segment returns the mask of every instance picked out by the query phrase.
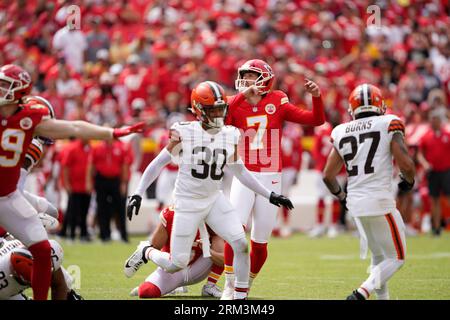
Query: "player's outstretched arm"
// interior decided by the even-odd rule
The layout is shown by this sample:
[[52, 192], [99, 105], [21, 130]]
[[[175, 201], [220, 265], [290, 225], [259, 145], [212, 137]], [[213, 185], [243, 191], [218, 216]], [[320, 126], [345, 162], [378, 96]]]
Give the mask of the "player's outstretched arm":
[[291, 210], [293, 207], [292, 202], [287, 198], [274, 192], [272, 192], [265, 187], [246, 169], [244, 164], [242, 160], [237, 156], [237, 144], [236, 149], [234, 157], [235, 159], [228, 166], [236, 178], [243, 184], [250, 189], [268, 199], [273, 204], [277, 206], [281, 205]]
[[141, 132], [146, 123], [142, 122], [134, 125], [116, 129], [99, 126], [83, 121], [69, 121], [53, 119], [43, 121], [36, 126], [35, 133], [37, 135], [43, 136], [54, 139], [79, 138], [88, 140], [92, 139], [105, 140], [110, 140], [131, 134], [132, 133]]
[[181, 140], [179, 135], [175, 132], [171, 132], [171, 139], [168, 145], [160, 152], [156, 158], [152, 160], [145, 170], [139, 182], [139, 184], [133, 195], [130, 197], [129, 202], [127, 206], [127, 218], [131, 221], [134, 212], [136, 216], [139, 212], [142, 199], [143, 196], [148, 187], [154, 182], [161, 172], [163, 168], [171, 162], [171, 154], [174, 150], [179, 144]]
[[163, 168], [171, 162], [171, 155], [166, 146], [160, 153], [159, 153], [157, 157], [152, 160], [145, 170], [139, 182], [139, 184], [133, 195], [130, 197], [129, 202], [127, 206], [127, 218], [131, 221], [133, 214], [138, 215], [143, 195], [147, 189], [156, 179], [159, 175]]
[[347, 210], [346, 203], [346, 198], [347, 196], [338, 182], [336, 177], [339, 173], [344, 163], [343, 160], [335, 148], [333, 148], [327, 159], [327, 162], [324, 169], [323, 174], [323, 180], [325, 184], [332, 194], [336, 196], [340, 201], [342, 206]]
[[409, 155], [406, 145], [405, 145], [403, 136], [400, 132], [396, 132], [393, 136], [391, 142], [391, 151], [394, 158], [401, 172], [400, 176], [401, 180], [397, 187], [404, 191], [408, 191], [412, 189], [414, 185], [415, 170], [415, 166], [413, 161]]
[[291, 122], [300, 123], [298, 124], [317, 126], [322, 125], [325, 121], [325, 116], [324, 107], [321, 95], [319, 86], [314, 82], [306, 78], [304, 86], [306, 91], [312, 95], [312, 105], [313, 103], [312, 111], [302, 109], [294, 105], [289, 102], [284, 103], [283, 106], [285, 113], [284, 119]]

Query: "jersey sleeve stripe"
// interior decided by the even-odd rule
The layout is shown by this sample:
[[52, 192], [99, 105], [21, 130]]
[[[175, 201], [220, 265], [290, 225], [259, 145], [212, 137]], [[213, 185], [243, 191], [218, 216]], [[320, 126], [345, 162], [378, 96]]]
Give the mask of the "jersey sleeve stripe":
[[392, 123], [389, 127], [389, 129], [394, 128], [399, 128], [404, 129], [405, 127], [403, 125], [399, 124], [392, 125]]
[[289, 98], [287, 97], [283, 97], [282, 99], [281, 97], [281, 100], [280, 104], [282, 105], [289, 102]]
[[38, 154], [41, 154], [42, 152], [42, 150], [36, 146], [32, 144], [29, 146], [29, 150], [33, 150], [34, 151]]
[[389, 129], [394, 128], [399, 128], [403, 129], [406, 128], [402, 125], [398, 124], [394, 125], [390, 125], [389, 128]]
[[39, 161], [40, 157], [34, 150], [28, 150], [27, 154], [36, 162]]

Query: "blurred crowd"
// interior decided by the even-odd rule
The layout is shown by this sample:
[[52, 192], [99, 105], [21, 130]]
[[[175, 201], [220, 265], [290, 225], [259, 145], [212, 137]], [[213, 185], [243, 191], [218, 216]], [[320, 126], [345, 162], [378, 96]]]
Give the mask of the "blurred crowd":
[[[82, 0], [78, 1], [18, 0], [0, 3], [0, 65], [14, 63], [26, 67], [34, 81], [34, 94], [42, 95], [53, 104], [58, 118], [73, 120], [82, 119], [95, 123], [115, 127], [143, 120], [150, 125], [142, 140], [131, 141], [133, 160], [131, 170], [143, 170], [158, 150], [160, 138], [170, 119], [189, 118], [189, 95], [194, 85], [203, 80], [218, 81], [233, 95], [237, 69], [244, 61], [254, 58], [264, 59], [271, 65], [276, 76], [275, 87], [286, 92], [292, 102], [310, 108], [311, 102], [303, 87], [304, 78], [311, 78], [320, 85], [328, 118], [341, 122], [351, 120], [347, 110], [349, 93], [358, 83], [369, 82], [382, 88], [389, 112], [399, 115], [407, 125], [408, 145], [417, 148], [428, 127], [429, 113], [438, 109], [449, 116], [450, 83], [450, 3], [444, 0], [425, 1], [417, 0], [374, 1], [381, 15], [376, 16], [376, 10], [368, 12], [369, 1], [324, 0], [320, 1], [298, 0], [294, 1], [278, 0]], [[304, 128], [304, 136], [314, 136], [313, 128]], [[306, 151], [313, 149], [306, 144]]]

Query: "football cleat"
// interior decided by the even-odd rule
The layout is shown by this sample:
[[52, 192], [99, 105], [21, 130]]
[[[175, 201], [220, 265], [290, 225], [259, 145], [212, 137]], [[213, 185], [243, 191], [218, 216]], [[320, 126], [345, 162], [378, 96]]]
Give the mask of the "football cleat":
[[181, 286], [183, 287], [178, 287], [169, 293], [167, 294], [170, 295], [174, 295], [188, 293], [188, 288], [185, 286]]
[[232, 281], [228, 281], [226, 278], [224, 289], [222, 293], [221, 300], [233, 300], [234, 294], [234, 278]]
[[202, 289], [202, 296], [209, 296], [217, 298], [221, 298], [222, 296], [222, 291], [216, 284], [208, 283], [204, 285]]
[[335, 238], [337, 237], [339, 233], [338, 229], [336, 225], [333, 225], [329, 226], [327, 233], [327, 237], [330, 238]]
[[311, 238], [317, 238], [323, 236], [325, 232], [325, 227], [322, 225], [317, 225], [309, 232], [308, 237]]
[[150, 242], [148, 241], [141, 241], [134, 253], [127, 259], [125, 263], [124, 270], [125, 275], [129, 278], [133, 276], [139, 269], [142, 265], [147, 263], [148, 261], [146, 257], [145, 256], [147, 249], [151, 248]]
[[73, 289], [69, 292], [68, 292], [67, 296], [67, 300], [73, 300], [71, 301], [78, 300], [84, 300], [84, 298], [74, 290]]
[[351, 295], [350, 295], [345, 299], [348, 300], [366, 300], [365, 297], [356, 290], [354, 290]]
[[139, 296], [139, 287], [134, 287], [136, 288], [133, 288], [129, 294], [129, 295], [133, 297], [134, 296]]

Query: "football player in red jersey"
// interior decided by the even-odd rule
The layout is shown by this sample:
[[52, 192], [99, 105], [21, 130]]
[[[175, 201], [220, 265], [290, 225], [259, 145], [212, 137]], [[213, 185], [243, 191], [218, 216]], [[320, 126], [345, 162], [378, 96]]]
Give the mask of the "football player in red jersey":
[[[332, 120], [319, 127], [316, 127], [312, 155], [315, 165], [315, 169], [317, 173], [316, 179], [316, 185], [318, 193], [317, 210], [315, 225], [309, 233], [309, 237], [314, 238], [321, 237], [326, 233], [329, 238], [335, 238], [338, 234], [338, 229], [337, 224], [339, 220], [341, 212], [341, 207], [340, 203], [328, 190], [322, 179], [322, 172], [325, 166], [327, 158], [333, 147], [331, 140], [331, 133], [334, 127], [339, 124], [339, 119], [334, 115], [328, 117]], [[328, 226], [327, 225], [325, 216], [326, 210], [326, 199], [331, 200], [331, 204], [330, 208], [331, 214], [330, 220]], [[342, 169], [337, 178], [341, 185], [345, 185], [345, 169]]]
[[[243, 132], [239, 152], [244, 161], [246, 166], [262, 184], [278, 193], [281, 193], [281, 132], [284, 121], [294, 122], [300, 124], [317, 126], [323, 124], [325, 118], [323, 104], [318, 85], [312, 81], [305, 79], [305, 89], [312, 95], [313, 107], [312, 111], [305, 110], [289, 102], [287, 95], [280, 90], [271, 90], [275, 77], [270, 65], [261, 60], [255, 59], [245, 62], [238, 70], [238, 76], [235, 85], [240, 94], [229, 98], [229, 109], [226, 124], [235, 126]], [[277, 208], [270, 205], [269, 201], [258, 195], [234, 179], [231, 187], [230, 200], [241, 218], [241, 222], [245, 225], [253, 208], [251, 238], [250, 265], [250, 285], [261, 269], [267, 257], [267, 243], [276, 222]], [[226, 282], [222, 299], [230, 299], [233, 291], [234, 274], [232, 266], [233, 260], [233, 251], [226, 242], [225, 247], [225, 268]]]
[[[192, 247], [189, 264], [186, 268], [173, 273], [168, 272], [164, 268], [165, 259], [161, 259], [160, 256], [168, 256], [170, 253], [170, 242], [175, 212], [173, 207], [167, 207], [160, 212], [160, 222], [151, 237], [152, 255], [148, 258], [158, 265], [158, 268], [146, 278], [144, 282], [132, 290], [130, 295], [142, 298], [158, 298], [168, 294], [178, 287], [186, 286], [198, 283], [208, 277], [208, 283], [202, 288], [202, 296], [207, 296], [220, 297], [221, 291], [215, 284], [220, 275], [223, 271], [223, 239], [216, 235], [211, 229], [207, 228], [209, 239], [211, 246], [210, 251], [211, 257], [203, 257], [200, 239], [200, 234], [198, 231]], [[147, 259], [143, 261], [147, 263]]]
[[29, 250], [34, 258], [31, 283], [34, 300], [46, 300], [50, 286], [51, 272], [51, 250], [47, 234], [38, 217], [37, 212], [17, 188], [20, 175], [20, 170], [24, 162], [26, 152], [34, 136], [42, 136], [54, 139], [61, 139], [73, 137], [88, 139], [110, 140], [142, 130], [143, 123], [119, 129], [106, 128], [81, 121], [68, 121], [52, 119], [48, 109], [44, 104], [25, 103], [23, 99], [30, 94], [32, 87], [31, 78], [27, 71], [16, 65], [5, 65], [0, 68], [0, 172], [3, 182], [0, 186], [0, 225], [22, 242]]

